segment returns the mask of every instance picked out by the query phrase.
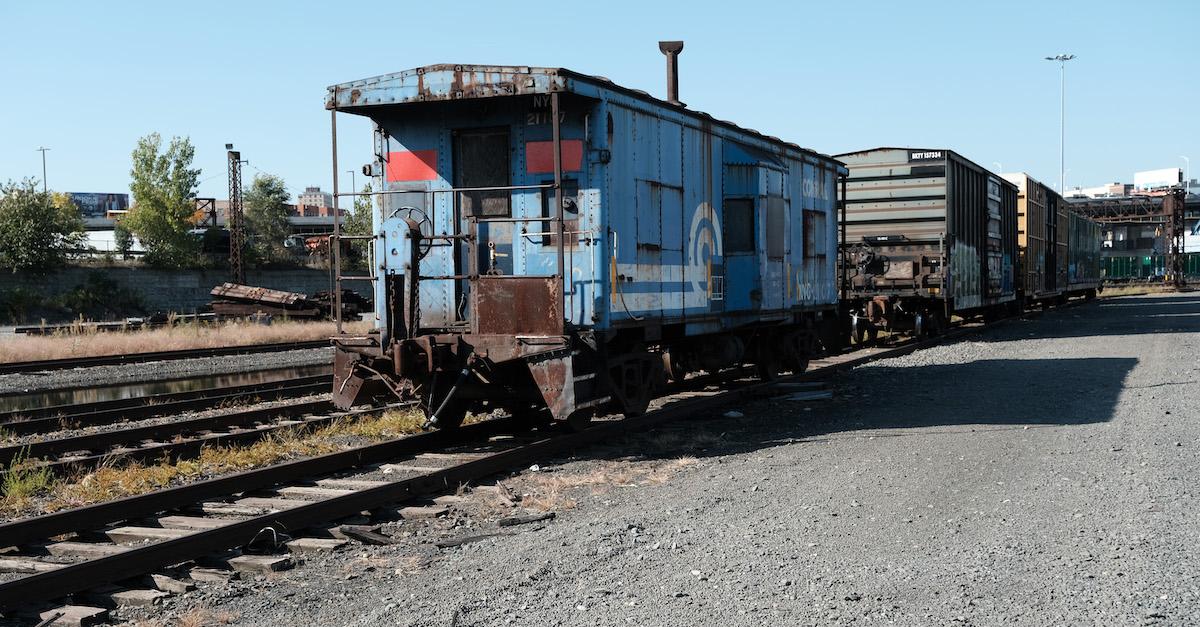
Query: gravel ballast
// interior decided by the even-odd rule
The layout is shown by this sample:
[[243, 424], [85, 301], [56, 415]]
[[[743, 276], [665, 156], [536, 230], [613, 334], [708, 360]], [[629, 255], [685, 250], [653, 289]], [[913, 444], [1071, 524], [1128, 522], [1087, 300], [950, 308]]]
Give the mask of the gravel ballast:
[[[1200, 295], [1181, 294], [1104, 300], [1008, 323], [964, 340], [858, 368], [835, 379], [832, 401], [800, 402], [775, 398], [746, 403], [737, 419], [708, 415], [503, 478], [525, 504], [555, 476], [573, 488], [542, 504], [558, 516], [453, 548], [436, 548], [434, 540], [495, 531], [505, 508], [471, 493], [444, 518], [391, 522], [381, 529], [398, 543], [386, 546], [351, 545], [337, 552], [309, 555], [297, 569], [261, 579], [203, 586], [151, 610], [122, 610], [122, 619], [171, 621], [205, 612], [237, 625], [1057, 625], [1200, 625], [1200, 524], [1195, 515], [1200, 455]], [[675, 461], [673, 472], [659, 482], [629, 474], [607, 486], [570, 479]]]

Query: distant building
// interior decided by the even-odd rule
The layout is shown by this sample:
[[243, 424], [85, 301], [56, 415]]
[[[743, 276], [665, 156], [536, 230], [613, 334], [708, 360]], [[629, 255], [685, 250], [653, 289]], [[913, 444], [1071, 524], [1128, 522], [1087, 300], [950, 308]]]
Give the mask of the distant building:
[[1133, 187], [1131, 184], [1125, 184], [1117, 182], [1094, 187], [1082, 188], [1077, 188], [1070, 190], [1068, 196], [1077, 197], [1081, 196], [1094, 198], [1115, 197], [1123, 197], [1131, 194]]
[[1143, 192], [1159, 191], [1179, 186], [1183, 183], [1183, 169], [1177, 167], [1146, 171], [1135, 172], [1133, 186], [1136, 191]]
[[322, 191], [319, 186], [310, 186], [305, 188], [305, 191], [297, 196], [297, 205], [305, 205], [315, 207], [331, 207], [333, 203], [333, 195]]

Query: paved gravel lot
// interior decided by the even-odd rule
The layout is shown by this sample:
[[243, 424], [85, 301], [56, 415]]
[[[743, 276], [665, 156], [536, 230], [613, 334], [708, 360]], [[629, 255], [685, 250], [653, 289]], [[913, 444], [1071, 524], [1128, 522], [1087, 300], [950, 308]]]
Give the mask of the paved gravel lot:
[[[743, 419], [707, 416], [507, 478], [505, 484], [556, 511], [558, 518], [457, 548], [434, 549], [430, 539], [486, 531], [503, 509], [475, 493], [441, 520], [392, 523], [383, 528], [400, 542], [386, 547], [351, 546], [337, 553], [312, 556], [297, 569], [264, 580], [205, 586], [154, 611], [125, 611], [125, 619], [172, 625], [186, 614], [241, 625], [1081, 625], [1200, 625], [1200, 530], [1195, 499], [1200, 483], [1200, 295], [1116, 298], [1009, 323], [966, 341], [859, 368], [836, 379], [834, 400], [815, 404], [768, 398], [745, 405]], [[623, 485], [589, 483], [599, 472]]]

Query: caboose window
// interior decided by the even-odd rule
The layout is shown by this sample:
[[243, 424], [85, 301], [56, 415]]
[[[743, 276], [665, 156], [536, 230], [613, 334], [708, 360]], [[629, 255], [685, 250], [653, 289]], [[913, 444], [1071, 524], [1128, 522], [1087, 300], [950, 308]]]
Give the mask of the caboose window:
[[722, 228], [724, 243], [725, 254], [750, 253], [755, 252], [755, 233], [754, 204], [753, 199], [745, 198], [725, 198], [723, 204], [723, 215]]
[[803, 210], [804, 243], [804, 258], [823, 258], [827, 253], [826, 216], [822, 211], [812, 210]]
[[[458, 131], [455, 135], [454, 170], [456, 187], [505, 187], [510, 185], [510, 157], [509, 134], [506, 129]], [[459, 201], [461, 214], [487, 217], [507, 217], [511, 215], [511, 199], [509, 191], [460, 192]]]

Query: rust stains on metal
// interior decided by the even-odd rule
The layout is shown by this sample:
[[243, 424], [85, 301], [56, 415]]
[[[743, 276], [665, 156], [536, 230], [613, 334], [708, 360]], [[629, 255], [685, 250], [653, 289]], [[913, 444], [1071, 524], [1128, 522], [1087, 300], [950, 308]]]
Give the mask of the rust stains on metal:
[[562, 299], [562, 281], [556, 277], [479, 276], [472, 285], [475, 333], [526, 336], [556, 336], [561, 334], [563, 322]]
[[529, 358], [527, 362], [531, 374], [553, 416], [557, 419], [567, 419], [576, 409], [575, 391], [573, 381], [574, 377], [570, 349]]

